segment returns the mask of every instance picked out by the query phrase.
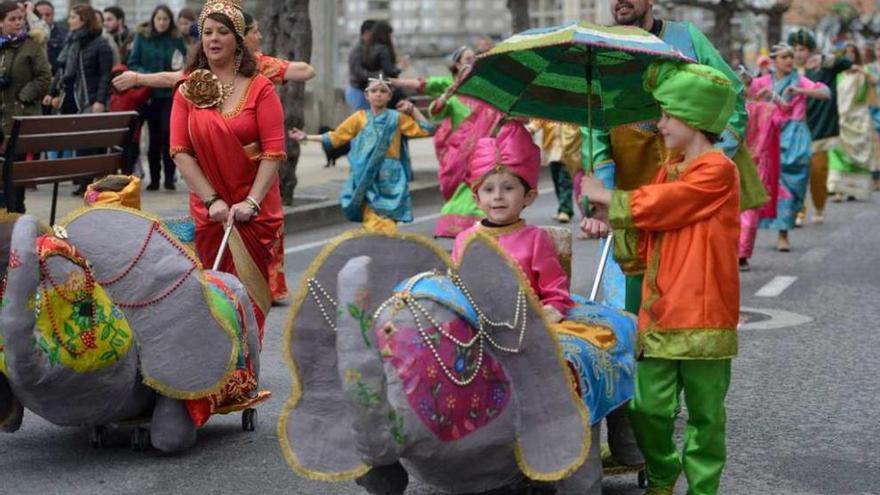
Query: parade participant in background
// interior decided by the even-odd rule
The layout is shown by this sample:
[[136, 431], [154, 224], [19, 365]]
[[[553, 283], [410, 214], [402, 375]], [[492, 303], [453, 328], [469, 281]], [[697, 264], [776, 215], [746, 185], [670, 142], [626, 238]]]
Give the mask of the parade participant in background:
[[282, 106], [271, 82], [259, 73], [256, 60], [244, 44], [244, 15], [233, 0], [211, 0], [205, 6], [199, 21], [201, 42], [186, 72], [187, 77], [174, 96], [171, 130], [171, 153], [190, 191], [190, 213], [196, 224], [195, 248], [204, 266], [212, 266], [224, 235], [224, 225], [234, 224], [228, 249], [220, 260], [220, 270], [237, 275], [245, 285], [255, 305], [260, 334], [272, 301], [268, 283], [269, 270], [273, 249], [284, 218], [278, 184], [278, 164], [286, 158]]
[[[880, 38], [873, 43], [873, 51], [874, 55], [873, 60], [868, 66], [869, 72], [876, 78], [877, 82], [875, 85], [875, 92], [878, 96], [878, 100], [871, 105], [870, 109], [874, 124], [875, 131], [880, 135]], [[872, 171], [873, 187], [874, 190], [880, 190], [880, 171]]]
[[[806, 30], [802, 29], [790, 34], [787, 43], [793, 47], [795, 54], [795, 65], [800, 73], [812, 81], [824, 84], [830, 91], [830, 99], [812, 99], [807, 102], [806, 122], [812, 138], [812, 155], [809, 175], [810, 179], [810, 192], [815, 210], [813, 217], [814, 223], [822, 223], [824, 219], [824, 210], [827, 199], [828, 151], [837, 144], [840, 131], [836, 92], [836, 80], [838, 75], [852, 66], [852, 61], [844, 57], [838, 57], [828, 54], [815, 54], [816, 44], [813, 34]], [[803, 225], [806, 217], [805, 205], [795, 221], [797, 226]]]
[[[150, 21], [139, 26], [127, 65], [134, 72], [147, 74], [171, 70], [182, 70], [185, 62], [187, 50], [174, 22], [173, 14], [167, 6], [159, 5], [154, 9]], [[149, 129], [149, 144], [148, 157], [150, 172], [150, 183], [146, 190], [158, 191], [164, 171], [164, 189], [175, 190], [175, 167], [168, 150], [169, 124], [172, 102], [172, 91], [165, 89], [154, 89], [147, 105], [141, 110], [141, 114]]]
[[[761, 206], [768, 200], [760, 182], [754, 163], [745, 146], [741, 146], [745, 134], [747, 119], [744, 88], [734, 72], [703, 33], [691, 23], [656, 19], [653, 14], [654, 0], [609, 0], [615, 24], [639, 27], [652, 33], [698, 62], [718, 69], [732, 82], [737, 96], [735, 109], [722, 132], [722, 141], [716, 145], [735, 162], [740, 173], [741, 207], [747, 209]], [[592, 164], [596, 175], [602, 179], [606, 187], [628, 191], [649, 183], [668, 154], [654, 120], [615, 127], [608, 132], [600, 129], [584, 130], [584, 166], [588, 167]], [[642, 278], [645, 267], [637, 255], [637, 234], [621, 231], [614, 236], [615, 263], [609, 264], [602, 286], [606, 303], [614, 307], [624, 307], [635, 314], [640, 306]], [[593, 157], [589, 156], [589, 134], [593, 137]], [[621, 269], [628, 277], [621, 275]]]
[[870, 108], [877, 100], [875, 89], [879, 79], [862, 65], [861, 55], [855, 43], [847, 43], [844, 56], [855, 63], [853, 67], [837, 75], [837, 101], [840, 128], [839, 143], [828, 152], [828, 163], [829, 171], [827, 185], [833, 201], [839, 202], [846, 198], [864, 200], [869, 198], [872, 188], [871, 173], [880, 170], [880, 140], [874, 128]]
[[[750, 271], [749, 260], [752, 256], [760, 220], [775, 218], [778, 198], [781, 153], [780, 148], [781, 127], [784, 120], [784, 111], [780, 107], [778, 101], [768, 101], [760, 100], [750, 93], [747, 105], [748, 119], [746, 142], [755, 162], [764, 187], [769, 197], [768, 202], [762, 207], [743, 211], [740, 217], [741, 227], [739, 250], [739, 271]], [[746, 86], [750, 87], [754, 78], [745, 71], [741, 75]], [[772, 73], [768, 70], [765, 75]]]
[[[494, 108], [477, 99], [451, 93], [454, 83], [466, 76], [475, 59], [475, 51], [463, 45], [450, 55], [450, 75], [415, 79], [393, 79], [395, 87], [410, 89], [436, 98], [429, 107], [429, 117], [438, 127], [434, 136], [435, 152], [439, 163], [438, 172], [441, 193], [446, 201], [441, 209], [441, 213], [434, 230], [434, 237], [454, 238], [461, 231], [470, 227], [485, 215], [477, 206], [465, 180], [470, 154], [477, 139], [488, 135], [501, 116]], [[475, 125], [476, 120], [489, 122], [489, 129], [484, 125]]]
[[777, 249], [783, 252], [790, 252], [790, 242], [788, 232], [795, 227], [795, 220], [804, 203], [810, 174], [811, 150], [811, 136], [805, 120], [808, 98], [828, 99], [831, 93], [828, 87], [821, 83], [814, 82], [794, 70], [794, 52], [791, 46], [785, 43], [781, 43], [772, 47], [771, 54], [775, 70], [773, 74], [754, 79], [749, 90], [760, 99], [771, 99], [779, 103], [784, 112], [781, 134], [780, 185], [775, 219], [761, 219], [760, 228], [779, 230]]
[[[737, 90], [723, 72], [703, 65], [662, 62], [653, 65], [645, 75], [645, 85], [664, 110], [658, 125], [667, 149], [677, 152], [662, 166], [651, 183], [631, 191], [607, 189], [599, 178], [585, 177], [582, 191], [593, 203], [607, 209], [611, 228], [634, 228], [639, 230], [639, 254], [643, 263], [651, 267], [644, 281], [644, 302], [640, 308], [635, 397], [631, 404], [631, 420], [646, 461], [649, 495], [671, 494], [683, 469], [688, 482], [689, 495], [717, 494], [726, 456], [724, 403], [730, 380], [732, 359], [737, 353], [737, 326], [739, 315], [739, 277], [736, 260], [739, 231], [739, 184], [736, 165], [714, 146], [737, 106]], [[674, 434], [680, 392], [684, 392], [688, 416], [682, 454], [677, 451]], [[583, 228], [592, 235], [606, 234], [608, 225], [598, 219], [584, 219]]]
[[412, 178], [407, 138], [427, 137], [433, 133], [434, 127], [410, 101], [401, 101], [394, 111], [387, 107], [392, 97], [392, 89], [389, 81], [381, 78], [371, 79], [365, 93], [371, 109], [357, 111], [344, 121], [333, 131], [318, 135], [309, 135], [295, 128], [290, 131], [290, 137], [298, 141], [320, 141], [327, 150], [351, 142], [351, 150], [348, 155], [351, 171], [342, 191], [340, 199], [343, 212], [349, 221], [361, 222], [368, 231], [396, 233], [398, 222], [411, 222], [413, 218], [409, 183]]
[[[251, 52], [257, 60], [259, 72], [274, 83], [279, 85], [289, 82], [305, 82], [315, 77], [315, 70], [307, 63], [303, 62], [289, 61], [264, 54], [261, 50], [262, 35], [257, 22], [250, 14], [245, 13], [245, 19], [251, 22], [245, 26], [245, 45]], [[124, 91], [136, 86], [146, 86], [156, 88], [173, 88], [183, 77], [183, 71], [170, 71], [147, 74], [140, 74], [133, 71], [125, 71], [112, 80], [114, 86], [117, 90]]]
[[573, 199], [572, 177], [582, 169], [582, 140], [580, 130], [574, 125], [555, 122], [533, 120], [529, 125], [529, 129], [534, 133], [541, 132], [541, 138], [544, 162], [549, 164], [558, 206], [555, 220], [560, 223], [568, 223], [574, 214]]

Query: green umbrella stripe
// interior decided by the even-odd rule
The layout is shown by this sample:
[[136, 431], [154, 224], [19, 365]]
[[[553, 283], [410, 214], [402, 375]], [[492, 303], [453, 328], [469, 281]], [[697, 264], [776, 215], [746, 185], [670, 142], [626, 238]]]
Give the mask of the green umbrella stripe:
[[545, 86], [533, 85], [529, 85], [521, 96], [526, 98], [533, 99], [547, 105], [559, 107], [580, 107], [601, 108], [601, 98], [595, 94], [590, 94], [588, 99], [584, 93], [579, 93]]

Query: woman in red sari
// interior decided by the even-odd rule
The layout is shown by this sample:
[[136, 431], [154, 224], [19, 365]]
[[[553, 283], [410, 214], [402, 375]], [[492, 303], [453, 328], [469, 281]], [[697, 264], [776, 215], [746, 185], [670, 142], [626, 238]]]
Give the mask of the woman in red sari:
[[198, 255], [205, 266], [213, 266], [227, 223], [235, 223], [228, 248], [221, 261], [220, 270], [237, 275], [243, 282], [254, 304], [261, 333], [271, 301], [268, 283], [269, 267], [283, 217], [278, 181], [278, 164], [286, 158], [282, 106], [271, 82], [259, 73], [256, 60], [244, 44], [244, 17], [237, 5], [231, 0], [210, 0], [200, 20], [201, 42], [186, 77], [175, 96], [172, 118], [171, 152], [179, 169], [191, 192], [190, 210], [196, 225], [195, 244]]

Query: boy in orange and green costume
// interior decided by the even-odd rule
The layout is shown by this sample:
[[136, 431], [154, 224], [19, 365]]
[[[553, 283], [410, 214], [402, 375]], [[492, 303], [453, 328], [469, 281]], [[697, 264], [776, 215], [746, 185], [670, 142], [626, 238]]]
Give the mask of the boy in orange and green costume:
[[[610, 227], [616, 231], [635, 228], [639, 233], [638, 254], [647, 267], [640, 311], [635, 396], [631, 406], [631, 419], [640, 448], [646, 459], [650, 494], [670, 494], [683, 469], [689, 482], [688, 495], [716, 494], [725, 461], [725, 416], [724, 401], [730, 380], [731, 360], [737, 354], [737, 327], [739, 307], [739, 281], [737, 253], [739, 230], [739, 179], [735, 164], [713, 145], [733, 111], [736, 95], [731, 81], [720, 71], [704, 65], [664, 62], [653, 65], [645, 76], [645, 86], [663, 108], [664, 116], [659, 125], [667, 145], [679, 154], [662, 166], [651, 184], [629, 191], [607, 191], [596, 178], [585, 178], [582, 190], [594, 204], [607, 205]], [[672, 436], [680, 389], [684, 391], [688, 417], [683, 453], [679, 455]], [[584, 229], [596, 234], [598, 220], [585, 220]]]

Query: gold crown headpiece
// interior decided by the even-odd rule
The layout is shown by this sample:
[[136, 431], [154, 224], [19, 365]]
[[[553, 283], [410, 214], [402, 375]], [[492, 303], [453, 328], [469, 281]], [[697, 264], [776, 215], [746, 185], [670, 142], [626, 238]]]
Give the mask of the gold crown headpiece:
[[203, 30], [204, 23], [208, 16], [212, 14], [220, 14], [225, 16], [231, 20], [235, 29], [236, 34], [243, 38], [245, 34], [245, 23], [242, 2], [242, 0], [208, 0], [202, 9], [199, 20], [199, 30], [200, 36]]

